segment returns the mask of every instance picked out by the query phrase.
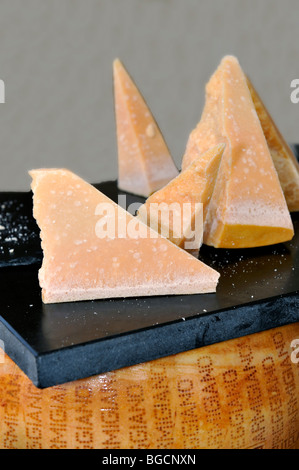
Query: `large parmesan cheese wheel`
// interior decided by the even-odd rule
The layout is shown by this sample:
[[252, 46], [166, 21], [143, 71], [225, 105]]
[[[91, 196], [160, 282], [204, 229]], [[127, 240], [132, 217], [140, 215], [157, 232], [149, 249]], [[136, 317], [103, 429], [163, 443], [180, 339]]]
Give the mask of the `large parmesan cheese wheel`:
[[8, 356], [4, 355], [4, 361], [0, 366], [0, 448], [53, 448], [142, 449], [257, 448], [299, 448], [299, 351], [294, 348], [294, 340], [299, 339], [299, 323], [198, 349], [139, 365], [46, 389], [37, 389]]

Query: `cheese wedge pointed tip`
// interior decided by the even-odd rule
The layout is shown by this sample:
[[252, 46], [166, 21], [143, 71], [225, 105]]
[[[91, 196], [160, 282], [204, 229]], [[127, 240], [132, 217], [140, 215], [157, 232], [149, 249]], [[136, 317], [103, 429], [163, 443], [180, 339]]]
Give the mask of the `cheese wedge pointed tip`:
[[116, 59], [113, 64], [115, 109], [118, 157], [118, 185], [120, 189], [134, 194], [146, 197], [162, 187], [179, 173], [178, 171], [160, 130], [149, 108], [140, 92], [120, 60]]
[[247, 83], [246, 77], [236, 57], [232, 56], [225, 56], [206, 86], [206, 101], [200, 122], [190, 134], [182, 164], [183, 170], [189, 166], [197, 155], [202, 153], [212, 146], [222, 142], [226, 143], [207, 217], [204, 234], [204, 243], [219, 248], [245, 248], [269, 245], [284, 242], [293, 238], [294, 231], [288, 208], [280, 183]]

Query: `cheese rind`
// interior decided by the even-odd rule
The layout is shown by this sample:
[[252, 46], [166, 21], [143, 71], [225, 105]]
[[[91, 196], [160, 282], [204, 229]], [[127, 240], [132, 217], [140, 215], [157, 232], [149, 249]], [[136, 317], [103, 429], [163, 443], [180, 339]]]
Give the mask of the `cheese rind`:
[[[224, 144], [220, 144], [197, 156], [190, 166], [183, 171], [163, 188], [152, 195], [147, 200], [139, 209], [137, 217], [152, 228], [156, 227], [161, 234], [165, 236], [175, 244], [197, 256], [202, 242], [202, 232], [208, 210], [209, 203], [212, 195], [221, 159], [225, 146]], [[176, 230], [175, 224], [175, 216], [171, 210], [173, 205], [178, 205], [177, 211], [179, 214], [178, 220], [183, 222], [185, 214], [185, 224], [181, 223], [181, 230]], [[159, 214], [156, 207], [161, 207]], [[163, 204], [167, 205], [163, 212]], [[191, 250], [187, 247], [192, 245]]]
[[295, 338], [299, 338], [299, 322], [298, 323], [200, 348], [118, 370], [39, 390], [7, 355], [0, 365], [0, 448], [17, 448], [122, 449], [194, 449], [299, 448], [299, 384], [298, 363], [292, 362], [290, 355], [295, 353], [290, 345]]
[[190, 165], [198, 153], [202, 153], [212, 146], [222, 142], [226, 143], [207, 217], [204, 234], [204, 243], [219, 248], [244, 248], [274, 244], [290, 240], [294, 234], [293, 226], [285, 199], [260, 122], [253, 103], [246, 79], [237, 59], [231, 56], [225, 56], [206, 86], [206, 101], [200, 122], [190, 135], [182, 164], [183, 170]]
[[257, 113], [271, 154], [280, 182], [283, 191], [285, 196], [288, 207], [291, 212], [299, 211], [299, 164], [292, 151], [280, 132], [265, 105], [248, 77], [247, 78], [247, 82], [255, 108]]
[[137, 87], [119, 59], [115, 59], [113, 66], [115, 107], [118, 156], [118, 187], [122, 190], [138, 195], [146, 197], [161, 188], [177, 175], [178, 171], [156, 121]]
[[33, 198], [33, 214], [41, 230], [41, 242], [44, 255], [42, 266], [39, 272], [39, 278], [44, 303], [49, 303], [122, 297], [133, 297], [157, 295], [177, 295], [215, 292], [219, 277], [217, 272], [159, 235], [123, 209], [95, 188], [70, 171], [62, 169], [41, 169], [31, 171]]

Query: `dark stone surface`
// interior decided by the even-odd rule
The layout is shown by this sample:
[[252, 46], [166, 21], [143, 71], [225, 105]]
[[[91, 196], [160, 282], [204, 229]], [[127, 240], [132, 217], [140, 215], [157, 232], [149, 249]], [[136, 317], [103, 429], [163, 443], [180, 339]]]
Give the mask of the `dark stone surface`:
[[[299, 213], [293, 214], [295, 237], [291, 242], [257, 249], [235, 250], [214, 249], [203, 245], [199, 258], [222, 274], [216, 294], [115, 299], [47, 305], [42, 304], [37, 275], [42, 258], [38, 229], [32, 216], [32, 193], [0, 193], [0, 283], [1, 287], [0, 306], [0, 337], [4, 342], [6, 352], [30, 378], [36, 386], [43, 388], [188, 350], [250, 334], [299, 321]], [[116, 182], [106, 182], [95, 186], [108, 196], [119, 202]], [[127, 205], [136, 202], [142, 203], [143, 199], [127, 194]]]

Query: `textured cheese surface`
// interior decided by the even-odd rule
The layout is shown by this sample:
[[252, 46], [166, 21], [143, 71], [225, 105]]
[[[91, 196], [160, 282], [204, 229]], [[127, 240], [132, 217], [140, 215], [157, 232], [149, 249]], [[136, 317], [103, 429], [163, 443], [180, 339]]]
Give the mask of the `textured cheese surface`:
[[183, 353], [177, 355], [42, 390], [36, 388], [7, 355], [0, 365], [0, 449], [55, 449], [138, 449], [212, 449], [223, 448], [242, 449], [249, 448], [282, 449], [299, 448], [299, 363], [292, 362], [292, 355], [295, 351], [290, 346], [292, 341], [299, 338], [299, 323]]
[[158, 126], [151, 112], [136, 86], [121, 62], [117, 59], [113, 63], [114, 81], [115, 108], [118, 155], [118, 185], [120, 189], [135, 194], [146, 197], [166, 184], [173, 178], [178, 175], [178, 171], [171, 156]]
[[285, 196], [288, 207], [290, 211], [299, 211], [299, 164], [291, 149], [281, 134], [271, 116], [251, 82], [247, 76], [247, 82], [264, 134], [265, 135], [280, 182], [282, 188]]
[[[46, 303], [117, 297], [130, 297], [150, 295], [184, 294], [210, 292], [215, 291], [219, 277], [218, 273], [152, 230], [112, 201], [95, 188], [70, 171], [61, 169], [43, 169], [31, 171], [33, 196], [33, 214], [41, 230], [40, 236], [44, 256], [42, 266], [39, 272], [39, 279], [44, 301]], [[99, 234], [98, 227], [103, 228]]]
[[187, 168], [198, 154], [204, 152], [212, 146], [224, 142], [226, 146], [220, 166], [218, 176], [209, 209], [204, 237], [204, 242], [215, 247], [236, 248], [266, 245], [290, 240], [294, 233], [291, 219], [283, 193], [260, 122], [251, 97], [246, 78], [236, 58], [231, 56], [226, 56], [222, 60], [218, 68], [206, 86], [206, 102], [200, 122], [190, 135], [182, 164], [183, 169]]
[[[173, 242], [185, 249], [186, 241], [188, 240], [188, 236], [194, 232], [194, 219], [198, 214], [197, 203], [202, 204], [202, 213], [200, 214], [202, 218], [201, 230], [205, 221], [209, 203], [212, 195], [220, 163], [225, 146], [224, 144], [219, 144], [196, 158], [191, 165], [184, 170], [175, 178], [164, 187], [149, 197], [145, 203], [139, 208], [137, 216], [146, 223], [151, 226], [158, 221], [153, 219], [153, 212], [154, 204], [161, 204], [165, 203], [168, 207], [174, 203], [179, 205], [181, 209], [181, 219], [183, 219], [184, 211], [184, 207], [190, 203], [190, 217], [187, 222], [188, 224], [184, 231], [176, 231], [173, 226], [173, 222], [170, 217], [171, 213], [166, 211], [162, 213], [157, 225], [160, 233], [169, 233], [169, 239]], [[202, 238], [200, 238], [198, 247], [192, 249], [193, 254], [198, 254]]]

